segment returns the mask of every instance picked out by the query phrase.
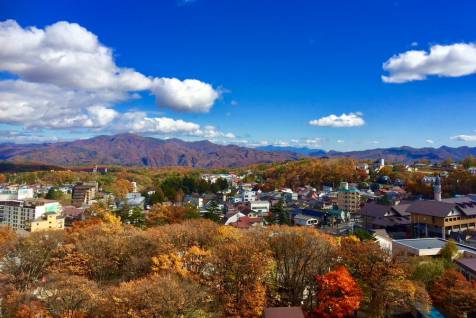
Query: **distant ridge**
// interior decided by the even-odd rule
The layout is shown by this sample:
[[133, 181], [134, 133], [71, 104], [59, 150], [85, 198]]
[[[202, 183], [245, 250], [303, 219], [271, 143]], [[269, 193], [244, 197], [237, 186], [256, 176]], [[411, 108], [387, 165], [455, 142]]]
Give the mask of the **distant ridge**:
[[292, 152], [304, 155], [309, 155], [316, 156], [325, 155], [326, 151], [325, 150], [317, 149], [313, 149], [306, 147], [279, 146], [269, 145], [268, 145], [266, 146], [262, 146], [254, 148], [256, 149], [266, 151], [277, 151]]
[[189, 142], [178, 139], [160, 139], [130, 134], [119, 134], [117, 135], [102, 135], [88, 139], [66, 142], [35, 144], [14, 144], [10, 143], [0, 144], [0, 160], [18, 163], [33, 163], [51, 166], [106, 165], [142, 166], [151, 167], [181, 166], [211, 168], [226, 167], [240, 167], [252, 164], [280, 162], [300, 159], [306, 157], [326, 157], [331, 158], [348, 157], [358, 160], [375, 160], [383, 157], [387, 162], [396, 161], [409, 163], [419, 160], [442, 161], [450, 157], [454, 160], [461, 160], [471, 155], [476, 156], [476, 147], [461, 147], [455, 148], [444, 146], [437, 148], [415, 148], [407, 146], [343, 152], [294, 147], [267, 146], [256, 148], [249, 148], [232, 145], [218, 145], [206, 140]]
[[442, 146], [438, 148], [424, 147], [426, 148], [416, 148], [405, 146], [402, 147], [382, 148], [368, 150], [344, 152], [330, 151], [324, 155], [331, 158], [342, 157], [348, 157], [360, 160], [375, 160], [383, 157], [387, 161], [412, 162], [419, 160], [428, 160], [438, 162], [443, 161], [450, 157], [454, 160], [459, 161], [471, 155], [476, 157], [476, 147], [469, 147], [465, 146], [454, 148], [446, 146]]
[[0, 144], [0, 160], [6, 160], [16, 162], [31, 162], [65, 166], [103, 164], [112, 164], [130, 166], [142, 166], [153, 167], [176, 166], [203, 167], [213, 168], [220, 167], [239, 167], [259, 163], [269, 163], [300, 159], [302, 156], [295, 153], [264, 151], [232, 145], [218, 145], [205, 140], [203, 141], [188, 142], [177, 139], [169, 139], [165, 140], [149, 137], [144, 137], [132, 134], [121, 134], [117, 135], [101, 135], [89, 139], [45, 144], [29, 144], [25, 145], [11, 144]]

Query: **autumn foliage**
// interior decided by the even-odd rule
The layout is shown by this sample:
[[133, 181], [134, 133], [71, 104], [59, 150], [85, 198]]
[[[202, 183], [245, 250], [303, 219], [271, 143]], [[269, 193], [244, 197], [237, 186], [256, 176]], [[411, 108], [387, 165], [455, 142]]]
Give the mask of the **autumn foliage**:
[[358, 309], [363, 298], [363, 293], [359, 285], [344, 266], [340, 266], [334, 270], [324, 275], [317, 275], [316, 278], [318, 292], [316, 296], [318, 302], [318, 306], [311, 312], [310, 317], [339, 318], [350, 316]]

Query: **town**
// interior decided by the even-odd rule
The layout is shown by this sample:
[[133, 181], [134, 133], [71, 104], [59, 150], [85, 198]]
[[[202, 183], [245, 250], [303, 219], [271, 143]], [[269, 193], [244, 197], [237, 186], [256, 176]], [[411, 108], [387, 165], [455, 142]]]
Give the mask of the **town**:
[[[114, 223], [144, 229], [184, 222], [195, 219], [207, 219], [219, 225], [243, 231], [263, 231], [274, 226], [287, 226], [305, 229], [339, 240], [353, 237], [360, 241], [370, 241], [378, 245], [383, 254], [395, 259], [402, 259], [416, 267], [415, 272], [424, 271], [429, 262], [441, 267], [441, 260], [450, 248], [449, 263], [445, 263], [445, 268], [456, 271], [469, 286], [476, 281], [476, 160], [470, 157], [461, 162], [448, 161], [443, 163], [417, 162], [411, 165], [396, 162], [386, 163], [383, 158], [373, 162], [342, 159], [316, 159], [310, 163], [306, 161], [256, 166], [240, 169], [223, 169], [219, 172], [172, 169], [161, 169], [155, 172], [111, 167], [80, 168], [75, 170], [11, 173], [1, 174], [2, 187], [0, 191], [0, 219], [4, 231], [8, 228], [16, 232], [17, 237], [25, 239], [34, 234], [61, 231], [74, 232], [81, 224]], [[437, 317], [438, 309], [450, 316], [470, 315], [475, 307], [449, 309], [443, 304], [435, 303], [429, 317]], [[268, 307], [266, 316], [285, 314], [288, 309], [290, 315], [299, 314], [301, 307]], [[312, 173], [305, 179], [309, 184], [296, 185], [289, 174], [304, 168], [309, 169], [302, 172]], [[426, 316], [423, 304], [416, 307], [396, 310], [394, 314], [416, 311]], [[312, 175], [325, 168], [329, 172], [318, 180], [312, 180]], [[436, 284], [438, 277], [444, 278], [444, 270], [439, 267], [439, 274], [432, 278], [431, 284]], [[452, 184], [457, 175], [459, 189]], [[475, 301], [474, 294], [463, 301]], [[453, 193], [444, 193], [445, 188]]]

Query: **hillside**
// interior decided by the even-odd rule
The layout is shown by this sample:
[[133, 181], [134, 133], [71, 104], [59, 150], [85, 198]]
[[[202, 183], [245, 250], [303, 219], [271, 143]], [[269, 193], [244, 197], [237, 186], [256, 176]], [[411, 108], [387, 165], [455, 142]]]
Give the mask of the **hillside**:
[[169, 139], [165, 140], [129, 134], [122, 134], [110, 136], [103, 135], [83, 140], [45, 144], [30, 144], [26, 145], [6, 144], [0, 145], [0, 160], [5, 160], [17, 162], [32, 162], [66, 166], [100, 164], [114, 164], [130, 166], [145, 166], [152, 167], [175, 166], [204, 167], [210, 168], [223, 167], [238, 167], [258, 163], [268, 163], [299, 159], [301, 155], [289, 152], [278, 152], [264, 151], [232, 145], [223, 146], [206, 141], [187, 142], [177, 139]]

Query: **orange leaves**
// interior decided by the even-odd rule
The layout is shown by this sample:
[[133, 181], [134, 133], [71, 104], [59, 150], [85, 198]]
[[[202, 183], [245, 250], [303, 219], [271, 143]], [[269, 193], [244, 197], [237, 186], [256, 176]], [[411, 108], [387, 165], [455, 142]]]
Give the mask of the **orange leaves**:
[[363, 298], [363, 294], [361, 289], [357, 282], [353, 278], [349, 272], [345, 267], [341, 266], [335, 270], [323, 275], [316, 276], [316, 280], [318, 287], [318, 292], [316, 296], [319, 305], [313, 311], [313, 316], [329, 318], [334, 317], [342, 318], [343, 317], [350, 316], [358, 309]]
[[463, 317], [470, 311], [474, 310], [476, 307], [476, 284], [472, 284], [459, 272], [453, 269], [448, 269], [443, 275], [435, 284], [432, 295], [435, 304], [444, 311], [444, 313], [451, 317]]
[[199, 218], [199, 214], [196, 208], [188, 206], [171, 206], [159, 204], [153, 205], [148, 214], [146, 219], [146, 223], [148, 227], [159, 225], [180, 223], [186, 220]]

